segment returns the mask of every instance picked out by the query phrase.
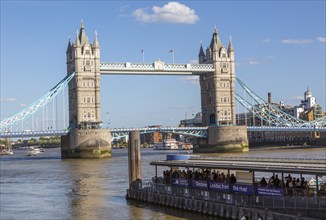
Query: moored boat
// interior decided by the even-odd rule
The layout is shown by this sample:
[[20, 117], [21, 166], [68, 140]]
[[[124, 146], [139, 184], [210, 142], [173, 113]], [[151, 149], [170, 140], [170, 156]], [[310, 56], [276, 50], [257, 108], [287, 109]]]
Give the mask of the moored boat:
[[167, 139], [165, 140], [161, 141], [163, 142], [158, 142], [154, 144], [154, 149], [157, 150], [177, 150], [178, 148], [178, 142], [174, 139]]
[[30, 146], [30, 150], [27, 152], [27, 156], [34, 156], [43, 152], [44, 152], [44, 149], [43, 148], [31, 147]]

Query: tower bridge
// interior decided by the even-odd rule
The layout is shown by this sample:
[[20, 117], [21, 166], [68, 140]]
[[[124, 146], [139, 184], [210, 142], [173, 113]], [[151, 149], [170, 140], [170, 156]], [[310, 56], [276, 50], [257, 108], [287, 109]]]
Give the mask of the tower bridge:
[[[67, 76], [43, 97], [22, 111], [0, 122], [1, 137], [12, 137], [17, 136], [21, 137], [30, 135], [41, 136], [46, 135], [48, 136], [62, 134], [62, 158], [98, 158], [111, 156], [111, 139], [127, 135], [128, 132], [137, 130], [143, 133], [154, 132], [155, 129], [142, 128], [136, 129], [114, 129], [102, 128], [100, 105], [100, 83], [101, 75], [198, 75], [200, 83], [202, 120], [202, 128], [157, 128], [161, 132], [170, 132], [188, 135], [197, 137], [197, 152], [242, 152], [248, 150], [248, 142], [247, 131], [287, 131], [291, 129], [295, 131], [324, 131], [326, 126], [326, 120], [325, 116], [317, 121], [307, 122], [293, 117], [270, 105], [263, 100], [235, 76], [235, 69], [234, 50], [231, 37], [227, 49], [222, 43], [215, 27], [210, 44], [205, 51], [201, 44], [198, 56], [199, 64], [172, 64], [157, 60], [152, 63], [139, 63], [123, 62], [119, 63], [101, 62], [99, 41], [95, 32], [93, 44], [89, 42], [85, 30], [83, 22], [73, 44], [69, 39], [66, 52]], [[18, 122], [23, 120], [42, 108], [61, 91], [68, 84], [69, 116], [69, 132], [65, 131], [23, 132], [4, 132], [3, 130]], [[256, 116], [276, 127], [249, 127], [236, 125], [236, 117], [235, 104], [236, 100]], [[257, 104], [252, 104], [235, 92], [236, 81]]]

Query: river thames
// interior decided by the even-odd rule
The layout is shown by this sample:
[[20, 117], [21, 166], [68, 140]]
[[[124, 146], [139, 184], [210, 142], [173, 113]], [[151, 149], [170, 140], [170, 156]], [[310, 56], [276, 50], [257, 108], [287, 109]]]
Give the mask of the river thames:
[[[128, 186], [128, 163], [127, 149], [113, 149], [112, 158], [99, 160], [60, 159], [60, 148], [52, 148], [37, 156], [27, 157], [26, 150], [14, 150], [14, 155], [0, 157], [1, 174], [0, 183], [0, 219], [31, 219], [35, 220], [54, 219], [157, 219], [167, 220], [186, 219], [219, 219], [211, 217], [177, 209], [148, 204], [136, 201], [128, 201], [125, 197]], [[254, 149], [247, 153], [237, 154], [218, 154], [220, 156], [299, 158], [321, 158], [326, 159], [326, 148], [318, 147], [307, 148], [300, 147], [280, 149], [276, 148]], [[148, 164], [152, 161], [166, 158], [166, 154], [190, 153], [186, 151], [156, 151], [152, 149], [142, 149], [143, 180], [148, 180], [155, 175], [155, 168]]]

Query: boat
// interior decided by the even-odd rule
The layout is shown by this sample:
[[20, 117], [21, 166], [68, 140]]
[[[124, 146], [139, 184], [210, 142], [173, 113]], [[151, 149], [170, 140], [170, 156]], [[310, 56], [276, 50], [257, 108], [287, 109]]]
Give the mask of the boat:
[[30, 149], [27, 154], [27, 156], [34, 156], [43, 152], [44, 152], [44, 149], [42, 148], [30, 147]]
[[13, 155], [13, 153], [12, 149], [3, 149], [1, 154], [4, 155]]
[[6, 147], [3, 145], [1, 145], [1, 150], [2, 148], [1, 155], [13, 155], [13, 151], [11, 145], [10, 145]]
[[[301, 213], [305, 213], [304, 219], [326, 219], [325, 207], [326, 209], [326, 183], [322, 181], [325, 176], [325, 167], [326, 163], [324, 159], [309, 159], [286, 158], [232, 157], [213, 157], [195, 155], [169, 154], [164, 160], [151, 161], [150, 165], [155, 166], [155, 175], [151, 180], [145, 181], [138, 179], [133, 181], [127, 190], [126, 198], [162, 205], [171, 206], [186, 210], [190, 210], [226, 219], [233, 215], [237, 219], [296, 219]], [[287, 183], [295, 181], [301, 179], [299, 185], [294, 186]], [[165, 167], [162, 174], [158, 173], [158, 167]], [[261, 184], [264, 178], [266, 184]], [[304, 179], [312, 178], [309, 182]]]
[[189, 150], [193, 149], [193, 144], [189, 143], [179, 143], [179, 150]]
[[167, 139], [165, 140], [161, 141], [163, 142], [158, 142], [154, 144], [154, 149], [157, 150], [177, 150], [178, 148], [178, 142], [174, 139]]

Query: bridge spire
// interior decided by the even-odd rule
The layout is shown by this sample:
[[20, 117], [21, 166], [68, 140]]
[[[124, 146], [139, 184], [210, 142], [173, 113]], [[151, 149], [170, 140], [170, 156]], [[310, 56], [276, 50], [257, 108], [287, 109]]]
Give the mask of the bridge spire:
[[204, 63], [205, 61], [205, 56], [204, 51], [202, 45], [202, 41], [200, 44], [200, 49], [198, 57], [199, 57], [199, 63]]
[[97, 32], [96, 30], [94, 34], [94, 38], [93, 47], [95, 48], [99, 48], [99, 44], [97, 36]]
[[215, 51], [213, 50], [218, 51], [222, 46], [223, 48], [223, 45], [218, 35], [218, 31], [215, 25], [214, 27], [212, 39], [210, 45], [211, 51]]
[[71, 53], [71, 46], [70, 35], [68, 39], [68, 44], [67, 48], [66, 53]]
[[228, 53], [233, 52], [234, 51], [232, 43], [232, 38], [230, 35], [228, 49]]
[[79, 34], [79, 39], [81, 46], [84, 46], [85, 43], [88, 43], [88, 39], [84, 29], [84, 24], [82, 20], [81, 23]]
[[80, 41], [78, 35], [78, 29], [76, 32], [76, 36], [75, 47], [79, 47], [80, 45]]

